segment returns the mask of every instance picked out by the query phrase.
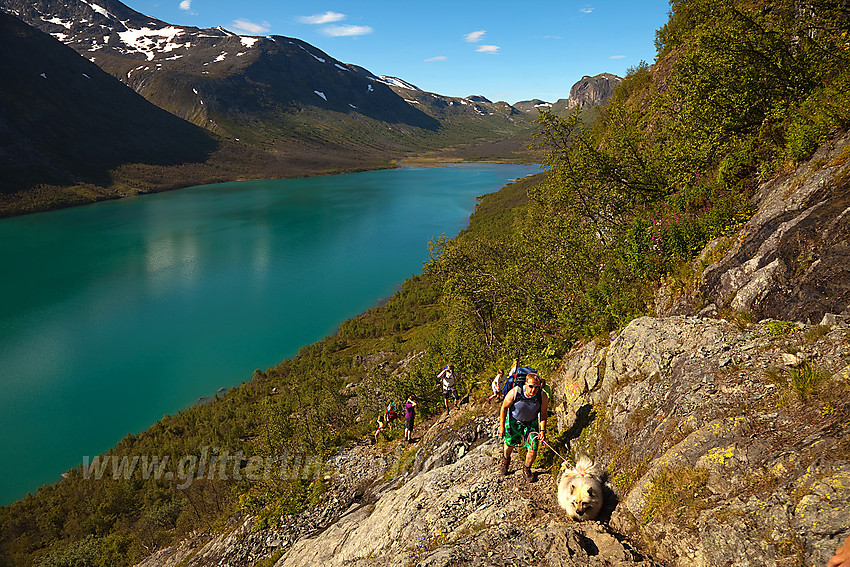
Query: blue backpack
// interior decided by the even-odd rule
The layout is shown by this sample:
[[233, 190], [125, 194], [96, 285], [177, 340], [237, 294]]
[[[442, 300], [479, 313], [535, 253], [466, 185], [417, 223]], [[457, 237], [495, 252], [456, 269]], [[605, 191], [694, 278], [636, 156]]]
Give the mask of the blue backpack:
[[502, 389], [502, 399], [516, 386], [524, 386], [526, 377], [529, 373], [537, 373], [537, 370], [531, 367], [525, 366], [517, 367], [516, 370], [509, 375]]

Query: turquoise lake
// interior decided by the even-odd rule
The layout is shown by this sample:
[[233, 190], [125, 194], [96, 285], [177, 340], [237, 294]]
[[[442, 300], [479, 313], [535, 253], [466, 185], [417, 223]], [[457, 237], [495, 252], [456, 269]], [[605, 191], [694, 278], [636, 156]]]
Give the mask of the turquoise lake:
[[128, 433], [138, 433], [163, 417], [249, 379], [255, 368], [265, 369], [295, 354], [299, 347], [331, 334], [340, 323], [391, 296], [403, 280], [420, 272], [428, 256], [427, 241], [440, 235], [454, 236], [466, 225], [479, 195], [495, 191], [511, 180], [539, 171], [538, 166], [476, 164], [438, 168], [411, 168], [302, 179], [224, 183], [0, 220], [0, 428], [0, 449], [5, 465], [0, 473], [0, 504], [7, 504], [59, 478], [61, 473], [110, 448]]

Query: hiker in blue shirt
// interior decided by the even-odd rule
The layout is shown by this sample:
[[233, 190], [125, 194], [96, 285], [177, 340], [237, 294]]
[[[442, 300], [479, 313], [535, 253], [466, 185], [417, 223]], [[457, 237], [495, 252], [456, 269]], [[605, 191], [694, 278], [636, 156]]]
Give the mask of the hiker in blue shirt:
[[510, 458], [514, 448], [522, 444], [528, 449], [522, 470], [527, 482], [533, 482], [534, 476], [530, 468], [535, 459], [540, 441], [545, 441], [545, 430], [548, 408], [548, 396], [542, 390], [542, 381], [536, 371], [526, 376], [524, 385], [515, 387], [505, 396], [500, 413], [499, 435], [504, 438], [504, 452], [500, 460], [500, 471], [503, 476], [508, 473]]

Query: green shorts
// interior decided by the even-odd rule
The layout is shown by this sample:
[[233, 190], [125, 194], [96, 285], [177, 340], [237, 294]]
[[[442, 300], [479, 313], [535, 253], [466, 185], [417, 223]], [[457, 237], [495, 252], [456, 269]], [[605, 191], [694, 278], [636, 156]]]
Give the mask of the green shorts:
[[533, 435], [531, 443], [528, 440], [530, 434], [538, 432], [539, 426], [537, 420], [530, 422], [520, 422], [514, 419], [509, 413], [506, 419], [505, 435], [504, 440], [505, 444], [511, 447], [515, 447], [521, 443], [528, 449], [538, 451], [539, 442], [538, 435]]

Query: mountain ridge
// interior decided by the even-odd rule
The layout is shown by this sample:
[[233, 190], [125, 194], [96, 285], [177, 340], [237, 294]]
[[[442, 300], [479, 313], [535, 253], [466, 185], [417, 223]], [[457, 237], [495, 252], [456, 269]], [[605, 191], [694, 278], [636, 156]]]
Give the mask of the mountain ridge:
[[[6, 177], [0, 208], [2, 216], [25, 213], [128, 195], [238, 179], [282, 178], [392, 167], [395, 161], [415, 156], [426, 161], [453, 160], [539, 162], [540, 152], [530, 146], [536, 111], [552, 105], [523, 108], [473, 95], [462, 99], [425, 91], [397, 77], [380, 76], [355, 64], [345, 63], [294, 37], [237, 35], [223, 28], [180, 27], [142, 14], [115, 0], [92, 3], [81, 0], [0, 0], [2, 9], [71, 48], [158, 107], [209, 132], [211, 137], [198, 146], [215, 148], [183, 159], [167, 160], [165, 147], [148, 151], [157, 158], [115, 160], [109, 163], [52, 154], [43, 157], [26, 138], [48, 130], [65, 130], [57, 136], [72, 140], [76, 127], [68, 117], [85, 114], [86, 103], [53, 118], [49, 127], [30, 115], [28, 125], [16, 126], [18, 145], [6, 138], [7, 169], [18, 172]], [[19, 86], [5, 95], [25, 106], [33, 85], [13, 76], [5, 84]], [[57, 176], [58, 161], [75, 163], [76, 176], [69, 173]], [[82, 145], [113, 150], [106, 136]], [[89, 93], [87, 102], [98, 100], [98, 93]], [[560, 112], [569, 111], [567, 104], [560, 104]], [[33, 68], [43, 64], [39, 61], [29, 61]]]
[[[73, 182], [82, 177], [104, 184], [109, 184], [107, 171], [124, 162], [145, 161], [164, 165], [203, 160], [220, 144], [205, 131], [180, 119], [150, 103], [90, 62], [78, 57], [76, 53], [10, 15], [0, 12], [1, 46], [7, 61], [0, 71], [0, 81], [7, 85], [12, 85], [28, 94], [25, 101], [3, 88], [3, 109], [0, 115], [0, 126], [14, 144], [4, 145], [3, 173], [0, 177], [0, 192], [9, 194], [20, 184]], [[100, 142], [107, 137], [113, 142], [107, 147]], [[38, 53], [36, 65], [31, 58]]]
[[[327, 108], [346, 114], [362, 114], [386, 122], [403, 124], [434, 130], [438, 124], [415, 105], [407, 103], [391, 86], [413, 91], [418, 88], [398, 78], [382, 78], [356, 65], [344, 63], [301, 40], [279, 36], [247, 36], [234, 34], [222, 28], [206, 29], [172, 25], [138, 13], [116, 0], [104, 0], [96, 5], [77, 0], [67, 3], [56, 0], [3, 0], [2, 5], [28, 23], [58, 38], [98, 64], [159, 106], [200, 125], [233, 134], [228, 126], [216, 125], [216, 113], [235, 118], [228, 105], [258, 104], [265, 111], [298, 109], [310, 107]], [[215, 94], [204, 90], [217, 80], [236, 81], [226, 90]], [[171, 83], [172, 90], [166, 93], [154, 85], [161, 80]], [[441, 97], [447, 103], [457, 105], [460, 99]], [[217, 94], [226, 101], [203, 99]]]
[[[209, 132], [215, 150], [171, 166], [167, 160], [124, 160], [85, 175], [9, 177], [0, 204], [3, 215], [25, 213], [134, 194], [237, 179], [283, 178], [393, 167], [393, 160], [417, 155], [527, 162], [535, 160], [528, 148], [532, 123], [523, 114], [496, 112], [496, 107], [409, 89], [413, 85], [381, 78], [358, 66], [343, 63], [296, 38], [239, 36], [221, 28], [204, 29], [175, 26], [143, 15], [114, 0], [100, 3], [2, 0], [3, 9], [70, 46], [159, 107]], [[56, 170], [59, 156], [52, 155], [47, 159], [23, 155], [30, 146], [26, 138], [48, 130], [63, 130], [58, 136], [72, 140], [76, 128], [70, 118], [54, 116], [51, 127], [39, 122], [39, 116], [24, 112], [29, 125], [17, 127], [18, 143], [7, 137], [1, 155], [18, 156], [4, 167], [30, 163], [29, 169]], [[25, 107], [33, 85], [14, 77], [4, 83], [6, 95]], [[33, 56], [19, 51], [32, 68], [43, 64]], [[108, 136], [86, 145], [109, 147]], [[97, 93], [88, 93], [91, 101], [99, 100]], [[61, 101], [60, 89], [53, 94]]]

